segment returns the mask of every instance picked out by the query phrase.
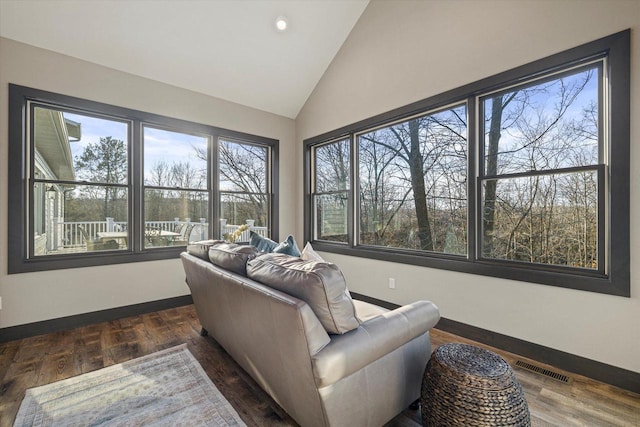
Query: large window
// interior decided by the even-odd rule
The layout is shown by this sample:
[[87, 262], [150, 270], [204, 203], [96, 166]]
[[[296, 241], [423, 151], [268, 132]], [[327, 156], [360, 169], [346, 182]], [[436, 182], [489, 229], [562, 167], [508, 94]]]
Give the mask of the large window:
[[[277, 141], [260, 137], [93, 102], [14, 85], [10, 85], [9, 238], [9, 273], [159, 259], [174, 258], [189, 242], [210, 238], [218, 238], [226, 231], [248, 224], [261, 234], [277, 239], [276, 213], [273, 201], [276, 197]], [[232, 204], [234, 216], [226, 215]]]
[[361, 122], [306, 141], [307, 163], [306, 235], [320, 250], [626, 296], [629, 292], [629, 31], [625, 31]]

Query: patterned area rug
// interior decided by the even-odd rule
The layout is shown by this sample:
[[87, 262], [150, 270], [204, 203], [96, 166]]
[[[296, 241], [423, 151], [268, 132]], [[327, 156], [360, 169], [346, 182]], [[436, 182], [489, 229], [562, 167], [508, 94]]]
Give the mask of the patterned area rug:
[[38, 387], [28, 389], [17, 415], [14, 426], [146, 426], [150, 425], [165, 426], [246, 426], [238, 414], [211, 381], [195, 358], [184, 344], [136, 359], [64, 380]]

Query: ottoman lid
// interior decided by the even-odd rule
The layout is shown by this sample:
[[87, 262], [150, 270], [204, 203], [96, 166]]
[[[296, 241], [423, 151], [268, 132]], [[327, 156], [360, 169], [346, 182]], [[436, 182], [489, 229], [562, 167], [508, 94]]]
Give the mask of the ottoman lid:
[[511, 369], [507, 362], [500, 356], [490, 351], [471, 345], [460, 343], [450, 343], [439, 346], [435, 351], [435, 357], [441, 364], [452, 370], [460, 373], [477, 377], [488, 378], [500, 377], [508, 373]]

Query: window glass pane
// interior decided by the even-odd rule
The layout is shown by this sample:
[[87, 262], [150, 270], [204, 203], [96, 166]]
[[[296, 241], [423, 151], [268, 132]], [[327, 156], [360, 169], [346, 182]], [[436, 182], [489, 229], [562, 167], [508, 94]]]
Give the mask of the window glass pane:
[[223, 140], [219, 140], [219, 187], [221, 191], [252, 193], [268, 193], [268, 147], [240, 143]]
[[41, 107], [34, 107], [34, 157], [36, 165], [40, 170], [44, 179], [70, 181], [84, 181], [100, 183], [111, 183], [126, 184], [128, 180], [128, 124], [120, 122], [65, 112]]
[[369, 132], [358, 136], [360, 203], [360, 244], [422, 250], [463, 255], [467, 253], [467, 138], [466, 105], [423, 116]]
[[315, 222], [316, 226], [315, 235], [315, 239], [342, 242], [348, 242], [348, 192], [339, 192], [341, 193], [324, 194], [315, 196]]
[[[225, 234], [229, 234], [234, 232], [242, 225], [248, 224], [253, 231], [266, 237], [270, 237], [269, 222], [269, 197], [265, 194], [222, 193], [220, 194], [221, 202], [221, 217], [220, 221], [221, 231], [219, 238], [224, 238]], [[236, 241], [245, 242], [249, 240], [249, 230]]]
[[204, 137], [158, 129], [144, 126], [144, 182], [147, 186], [170, 187], [201, 189], [207, 189], [207, 159], [208, 155], [207, 146], [208, 137]]
[[199, 191], [162, 190], [156, 189], [146, 189], [144, 214], [145, 220], [144, 247], [173, 246], [185, 245], [189, 242], [208, 239], [208, 193]]
[[36, 183], [33, 188], [34, 200], [34, 209], [33, 252], [35, 256], [80, 252], [124, 249], [128, 248], [128, 190], [122, 187], [78, 185], [64, 185], [44, 183]]
[[598, 130], [599, 120], [598, 69], [594, 68], [546, 82], [523, 87], [484, 100], [484, 130], [485, 174], [489, 176], [535, 170], [545, 170], [579, 166], [593, 165], [598, 163]]
[[315, 148], [315, 192], [320, 193], [345, 190], [350, 188], [349, 176], [350, 168], [350, 154], [349, 139], [323, 145]]
[[[490, 180], [486, 181], [483, 186], [483, 193], [485, 200], [485, 208], [483, 212], [484, 236], [482, 255], [487, 258], [510, 260], [593, 269], [598, 269], [598, 171], [589, 170], [579, 172]], [[494, 221], [487, 227], [487, 206], [491, 206], [494, 211], [491, 217]], [[495, 192], [491, 199], [486, 199], [494, 188]]]

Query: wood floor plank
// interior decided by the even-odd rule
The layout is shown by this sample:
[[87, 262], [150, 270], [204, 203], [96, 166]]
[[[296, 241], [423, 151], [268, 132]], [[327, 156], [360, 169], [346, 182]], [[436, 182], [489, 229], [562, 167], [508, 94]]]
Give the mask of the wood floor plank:
[[0, 379], [4, 378], [8, 369], [9, 369], [14, 360], [19, 349], [19, 341], [13, 341], [4, 346], [0, 346]]
[[[180, 344], [185, 343], [216, 386], [238, 412], [248, 426], [296, 426], [295, 422], [268, 396], [212, 338], [200, 336], [200, 325], [193, 305], [189, 305], [55, 333], [0, 344], [0, 427], [11, 426], [27, 388], [95, 370]], [[479, 346], [498, 353], [513, 365], [518, 359], [545, 367], [573, 377], [572, 384], [565, 384], [526, 370], [513, 368], [523, 388], [531, 414], [532, 425], [536, 427], [607, 426], [640, 427], [640, 396], [624, 390], [504, 352], [436, 329], [431, 332], [433, 348], [448, 342], [463, 342]], [[407, 409], [384, 427], [415, 427], [421, 425], [420, 410]]]

